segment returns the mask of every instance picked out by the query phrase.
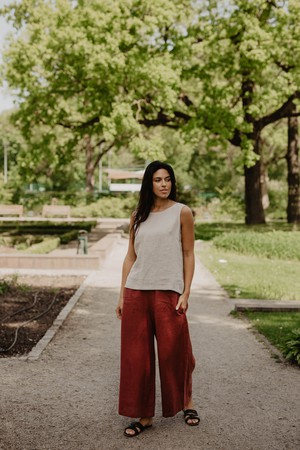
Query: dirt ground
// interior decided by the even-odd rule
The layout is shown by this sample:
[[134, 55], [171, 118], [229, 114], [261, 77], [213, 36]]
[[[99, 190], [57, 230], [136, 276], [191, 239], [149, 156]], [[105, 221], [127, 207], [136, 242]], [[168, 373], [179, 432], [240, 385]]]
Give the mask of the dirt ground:
[[33, 277], [23, 276], [16, 279], [11, 278], [1, 279], [0, 302], [0, 358], [8, 358], [12, 356], [17, 356], [26, 355], [37, 343], [51, 326], [58, 315], [75, 292], [84, 279], [84, 276], [53, 277], [41, 276]]

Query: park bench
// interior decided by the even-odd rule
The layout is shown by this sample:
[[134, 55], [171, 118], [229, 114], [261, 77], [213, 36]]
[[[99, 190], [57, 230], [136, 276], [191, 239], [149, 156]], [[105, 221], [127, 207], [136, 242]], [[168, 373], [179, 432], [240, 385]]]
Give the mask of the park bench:
[[4, 215], [13, 216], [18, 215], [19, 217], [23, 216], [23, 206], [21, 205], [17, 205], [12, 204], [8, 205], [0, 205], [0, 216], [6, 216]]
[[71, 210], [70, 206], [66, 205], [45, 205], [43, 206], [42, 215], [43, 217], [47, 217], [51, 216], [53, 217], [62, 216], [70, 218]]

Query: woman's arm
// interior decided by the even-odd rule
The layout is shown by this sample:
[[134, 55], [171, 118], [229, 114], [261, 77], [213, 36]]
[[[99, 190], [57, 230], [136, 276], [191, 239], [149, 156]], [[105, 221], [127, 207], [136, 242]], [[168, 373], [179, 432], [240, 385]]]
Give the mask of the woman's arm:
[[122, 278], [120, 292], [119, 300], [116, 309], [116, 314], [119, 319], [123, 318], [122, 317], [123, 301], [124, 290], [127, 278], [130, 271], [136, 259], [136, 256], [134, 248], [134, 238], [133, 225], [134, 217], [132, 214], [130, 222], [130, 230], [129, 243], [128, 250], [123, 263], [122, 270]]
[[184, 281], [184, 291], [179, 298], [178, 303], [176, 307], [177, 311], [180, 307], [185, 312], [187, 308], [194, 271], [195, 262], [194, 253], [194, 220], [193, 215], [190, 209], [186, 206], [181, 209], [181, 233], [182, 245], [183, 259]]

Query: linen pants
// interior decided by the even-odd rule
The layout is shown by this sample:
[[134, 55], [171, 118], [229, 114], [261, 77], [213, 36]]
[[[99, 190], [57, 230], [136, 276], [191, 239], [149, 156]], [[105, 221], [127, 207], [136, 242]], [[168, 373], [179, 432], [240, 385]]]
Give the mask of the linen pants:
[[158, 359], [161, 385], [162, 411], [164, 417], [172, 417], [185, 407], [192, 396], [192, 372], [195, 366], [195, 360], [193, 356], [186, 314], [175, 309], [180, 295], [173, 291], [151, 290], [136, 290], [125, 288], [121, 330], [121, 365], [119, 403], [119, 414], [129, 417], [153, 417], [155, 413], [155, 357], [154, 336], [157, 341]]

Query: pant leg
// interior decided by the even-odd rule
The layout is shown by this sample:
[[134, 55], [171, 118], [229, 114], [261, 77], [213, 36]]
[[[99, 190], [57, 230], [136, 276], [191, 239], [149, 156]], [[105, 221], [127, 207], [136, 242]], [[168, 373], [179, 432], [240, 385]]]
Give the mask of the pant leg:
[[124, 301], [121, 324], [121, 368], [120, 381], [119, 404], [119, 414], [130, 417], [150, 417], [154, 416], [155, 404], [155, 359], [153, 323], [149, 309], [149, 300], [151, 297], [151, 291], [142, 291], [129, 289], [125, 289]]
[[181, 313], [175, 309], [178, 301], [179, 295], [173, 291], [156, 291], [156, 295], [154, 307], [154, 312], [159, 364], [162, 396], [162, 402], [163, 416], [168, 417], [173, 416], [183, 409], [190, 399], [192, 395], [192, 375], [195, 365], [195, 360], [193, 355], [188, 326], [187, 318], [185, 313]]

